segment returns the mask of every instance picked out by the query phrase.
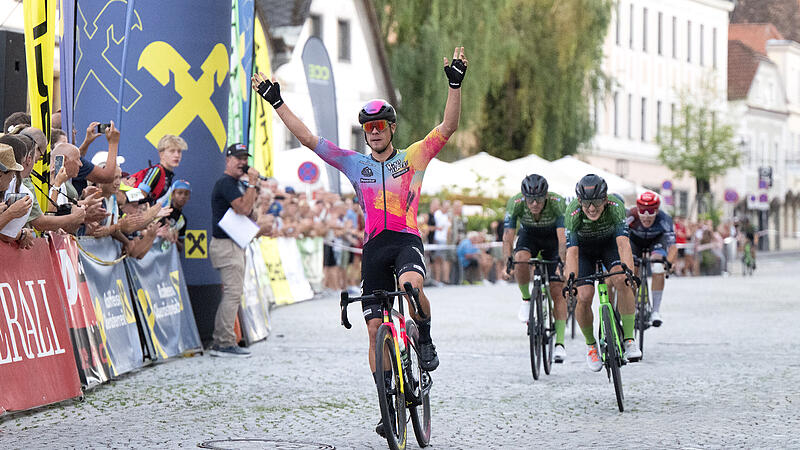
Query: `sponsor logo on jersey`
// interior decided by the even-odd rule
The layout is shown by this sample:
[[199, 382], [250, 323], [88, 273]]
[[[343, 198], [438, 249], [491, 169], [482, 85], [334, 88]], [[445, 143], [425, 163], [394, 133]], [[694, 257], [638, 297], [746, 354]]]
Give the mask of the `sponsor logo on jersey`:
[[376, 179], [372, 178], [360, 178], [360, 183], [376, 183]]
[[371, 168], [367, 167], [365, 167], [361, 170], [361, 174], [366, 177], [372, 177], [374, 174]]
[[404, 159], [400, 159], [386, 164], [387, 169], [391, 172], [393, 178], [396, 178], [400, 176], [409, 171], [409, 163]]

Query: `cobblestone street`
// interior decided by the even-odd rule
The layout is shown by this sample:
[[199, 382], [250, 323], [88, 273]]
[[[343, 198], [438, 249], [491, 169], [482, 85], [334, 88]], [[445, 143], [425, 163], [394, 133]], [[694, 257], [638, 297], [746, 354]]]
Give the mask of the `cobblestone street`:
[[[567, 339], [567, 361], [536, 381], [531, 379], [525, 327], [516, 320], [520, 291], [513, 285], [432, 288], [427, 292], [433, 303], [433, 334], [441, 360], [432, 392], [433, 430], [430, 448], [445, 449], [578, 447], [783, 448], [800, 446], [797, 428], [800, 423], [800, 359], [791, 349], [800, 339], [800, 300], [790, 275], [800, 271], [797, 254], [763, 257], [754, 278], [731, 277], [675, 278], [668, 280], [663, 306], [664, 326], [647, 332], [644, 361], [622, 368], [626, 412], [618, 413], [613, 390], [604, 373], [590, 373], [584, 361], [585, 346], [579, 332], [574, 340]], [[253, 357], [245, 360], [217, 359], [205, 355], [151, 366], [88, 392], [84, 402], [70, 402], [0, 419], [0, 448], [102, 447], [193, 448], [208, 440], [256, 438], [322, 444], [338, 448], [386, 448], [386, 442], [373, 432], [379, 416], [374, 383], [367, 367], [367, 337], [358, 305], [351, 306], [352, 331], [339, 326], [338, 302], [330, 297], [274, 310], [272, 334], [267, 341], [253, 346]], [[232, 444], [225, 448], [303, 448]], [[409, 449], [417, 447], [409, 426]]]

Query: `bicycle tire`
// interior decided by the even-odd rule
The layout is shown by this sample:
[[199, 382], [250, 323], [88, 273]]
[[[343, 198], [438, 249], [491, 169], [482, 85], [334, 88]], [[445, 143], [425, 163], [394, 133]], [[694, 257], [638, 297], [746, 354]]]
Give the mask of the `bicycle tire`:
[[421, 404], [416, 406], [410, 406], [409, 411], [414, 432], [418, 445], [423, 448], [429, 445], [431, 433], [430, 387], [432, 381], [428, 372], [422, 370], [419, 366], [419, 356], [416, 350], [419, 333], [417, 326], [413, 320], [406, 321], [406, 332], [409, 338], [409, 357], [411, 369], [407, 379], [412, 379], [416, 380], [417, 386], [411, 386], [412, 389], [419, 388], [418, 394], [416, 390], [412, 391], [414, 395], [420, 398]]
[[528, 327], [529, 344], [530, 352], [531, 369], [534, 380], [538, 380], [540, 375], [541, 353], [541, 336], [537, 326], [541, 312], [541, 287], [534, 282], [534, 295], [530, 301], [534, 303], [530, 308], [529, 314]]
[[605, 334], [602, 338], [606, 340], [605, 350], [606, 356], [605, 362], [610, 371], [614, 386], [615, 394], [619, 411], [623, 413], [624, 409], [623, 400], [624, 400], [622, 383], [620, 371], [620, 357], [614, 336], [614, 332], [611, 327], [613, 326], [611, 315], [609, 311], [609, 307], [602, 307], [602, 318]]
[[576, 319], [575, 312], [577, 305], [577, 300], [573, 298], [574, 299], [568, 299], [568, 321], [570, 321], [571, 337], [572, 341], [575, 339], [576, 325]]
[[548, 375], [550, 374], [553, 362], [553, 351], [555, 336], [550, 334], [554, 332], [553, 312], [551, 306], [551, 299], [547, 296], [543, 295], [542, 308], [542, 314], [540, 314], [542, 324], [540, 329], [542, 336], [542, 357], [544, 372]]
[[[388, 387], [383, 383], [377, 382], [378, 399], [384, 426], [384, 435], [391, 450], [404, 450], [407, 442], [406, 417], [406, 409], [405, 398], [400, 396], [400, 388], [401, 384], [394, 339], [390, 328], [385, 325], [380, 325], [376, 338], [375, 356], [376, 370], [381, 371], [388, 366], [391, 370], [393, 387]], [[390, 402], [394, 405], [395, 415], [391, 416], [389, 408]]]
[[649, 292], [649, 288], [647, 286], [645, 277], [643, 278], [639, 293], [639, 297], [637, 303], [637, 314], [641, 318], [637, 318], [636, 322], [638, 326], [638, 342], [643, 359], [644, 349], [644, 335], [645, 331], [649, 326], [651, 311]]

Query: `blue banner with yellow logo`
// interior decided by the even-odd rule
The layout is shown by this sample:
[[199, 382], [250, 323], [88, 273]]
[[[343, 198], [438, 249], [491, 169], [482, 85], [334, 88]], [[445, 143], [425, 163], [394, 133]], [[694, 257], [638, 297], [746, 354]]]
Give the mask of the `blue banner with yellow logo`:
[[99, 239], [91, 238], [79, 238], [80, 259], [94, 308], [101, 339], [101, 347], [106, 354], [105, 357], [111, 370], [111, 376], [116, 377], [130, 371], [143, 366], [143, 354], [135, 312], [124, 263], [107, 264], [116, 260], [120, 253], [119, 245], [109, 237]]
[[[130, 26], [126, 26], [127, 0], [78, 0], [76, 10], [74, 81], [74, 120], [79, 142], [91, 121], [106, 123], [115, 118], [119, 107], [122, 114], [119, 154], [126, 159], [121, 169], [132, 174], [160, 161], [156, 146], [163, 136], [169, 134], [181, 136], [189, 145], [174, 176], [191, 181], [192, 197], [183, 211], [192, 229], [211, 230], [210, 198], [213, 186], [224, 170], [223, 152], [227, 139], [226, 129], [228, 108], [231, 25], [231, 1], [189, 0], [164, 2], [140, 1], [133, 4]], [[187, 285], [219, 284], [219, 277], [206, 258], [184, 260]], [[101, 137], [94, 142], [87, 153], [89, 159], [98, 151], [107, 150], [105, 140]], [[125, 47], [126, 61], [122, 61]]]
[[199, 333], [196, 325], [176, 246], [172, 244], [162, 244], [163, 240], [158, 239], [152, 249], [141, 259], [127, 258], [125, 262], [129, 271], [136, 302], [145, 324], [145, 329], [149, 334], [149, 341], [152, 347], [152, 359], [165, 359], [202, 349]]

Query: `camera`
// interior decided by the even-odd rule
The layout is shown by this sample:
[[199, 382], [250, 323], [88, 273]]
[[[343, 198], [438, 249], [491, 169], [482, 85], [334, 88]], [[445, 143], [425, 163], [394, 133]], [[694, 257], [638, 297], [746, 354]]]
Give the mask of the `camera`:
[[105, 133], [106, 129], [110, 127], [110, 123], [104, 124], [102, 123], [97, 125], [96, 129], [98, 133], [103, 134]]
[[58, 207], [55, 215], [58, 216], [63, 216], [71, 214], [72, 210], [72, 205], [68, 203], [66, 204], [58, 205]]

